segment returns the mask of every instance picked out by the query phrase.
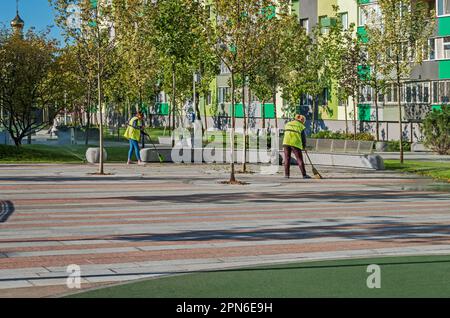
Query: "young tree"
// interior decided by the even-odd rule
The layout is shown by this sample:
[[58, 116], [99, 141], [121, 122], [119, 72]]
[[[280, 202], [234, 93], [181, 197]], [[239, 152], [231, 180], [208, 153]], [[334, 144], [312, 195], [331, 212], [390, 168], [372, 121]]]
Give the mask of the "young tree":
[[308, 95], [312, 97], [312, 128], [311, 132], [314, 133], [316, 129], [316, 121], [318, 114], [318, 107], [320, 102], [319, 97], [323, 96], [324, 90], [330, 88], [332, 84], [331, 68], [327, 58], [329, 47], [326, 42], [327, 38], [321, 31], [321, 27], [314, 27], [306, 42], [297, 43], [292, 45], [292, 50], [293, 56], [291, 60], [291, 69], [288, 82], [284, 90], [284, 96], [288, 99], [291, 110], [293, 106], [297, 106], [303, 96]]
[[290, 15], [285, 14], [277, 16], [279, 18], [273, 20], [272, 28], [268, 31], [272, 32], [266, 35], [270, 38], [267, 44], [264, 54], [255, 69], [251, 78], [250, 85], [251, 88], [260, 101], [262, 106], [263, 124], [263, 128], [265, 128], [265, 103], [271, 99], [274, 105], [275, 129], [278, 129], [277, 106], [276, 108], [278, 90], [283, 88], [286, 83], [286, 76], [289, 72], [290, 61], [292, 53], [299, 53], [293, 47], [294, 45], [299, 47], [303, 45], [307, 42], [307, 36], [305, 30], [299, 25], [296, 15]]
[[154, 4], [140, 0], [115, 0], [113, 13], [115, 24], [115, 33], [117, 44], [118, 55], [121, 62], [120, 65], [122, 84], [127, 86], [128, 92], [132, 99], [138, 101], [138, 107], [142, 111], [144, 97], [147, 97], [147, 92], [152, 92], [147, 88], [155, 86], [159, 75], [158, 69], [159, 63], [159, 59], [157, 55], [157, 50], [153, 43], [149, 38], [153, 33], [154, 28], [153, 23], [153, 17], [155, 13]]
[[66, 43], [74, 42], [81, 45], [93, 68], [93, 71], [96, 75], [98, 111], [99, 111], [99, 141], [100, 151], [99, 174], [104, 174], [104, 160], [103, 151], [104, 147], [103, 132], [103, 82], [106, 76], [111, 76], [107, 71], [108, 61], [111, 60], [111, 55], [115, 49], [114, 32], [114, 22], [112, 12], [112, 2], [108, 0], [48, 0], [56, 10], [57, 14], [56, 21], [63, 31], [66, 38]]
[[[338, 49], [339, 51], [337, 55], [339, 58], [335, 60], [336, 69], [335, 77], [339, 100], [343, 101], [347, 101], [350, 96], [353, 102], [353, 119], [354, 137], [356, 140], [357, 128], [357, 106], [359, 102], [359, 91], [365, 76], [365, 57], [362, 50], [362, 44], [360, 40], [352, 37], [353, 30], [353, 25], [346, 31], [344, 31], [342, 45]], [[349, 133], [348, 126], [348, 117], [347, 104], [346, 102], [345, 109], [346, 135]]]
[[[152, 23], [154, 24], [153, 34], [149, 35], [153, 42], [154, 47], [157, 47], [160, 55], [160, 59], [166, 70], [170, 70], [172, 82], [170, 92], [172, 99], [171, 106], [172, 128], [175, 129], [175, 115], [177, 112], [177, 68], [184, 69], [186, 63], [190, 64], [194, 53], [192, 49], [197, 41], [199, 33], [202, 29], [201, 20], [197, 15], [199, 8], [202, 4], [198, 1], [184, 0], [166, 0], [155, 2], [155, 8], [156, 12]], [[172, 147], [175, 141], [172, 133]], [[189, 80], [193, 77], [189, 75]]]
[[[273, 0], [264, 0], [260, 1], [248, 0], [213, 0], [212, 5], [215, 11], [217, 19], [212, 23], [207, 25], [211, 28], [207, 33], [210, 37], [210, 42], [220, 60], [227, 66], [231, 74], [231, 109], [232, 125], [230, 137], [231, 147], [230, 151], [231, 157], [231, 164], [230, 183], [236, 183], [234, 160], [236, 88], [236, 78], [238, 74], [243, 80], [241, 85], [245, 85], [245, 80], [262, 57], [264, 53], [269, 40], [267, 36], [268, 31], [272, 28], [273, 24], [271, 17], [276, 15], [276, 8], [281, 8], [277, 2]], [[244, 87], [242, 87], [242, 105], [244, 113], [244, 136], [247, 136], [245, 104]], [[244, 138], [244, 150], [246, 146], [246, 138]], [[245, 155], [243, 162], [244, 162], [243, 169], [245, 169]]]
[[393, 72], [387, 72], [383, 74], [386, 79], [394, 83], [398, 93], [398, 106], [400, 142], [400, 162], [404, 163], [403, 136], [403, 132], [402, 121], [403, 117], [402, 110], [401, 86], [404, 79], [409, 77], [413, 67], [422, 62], [423, 58], [423, 48], [427, 46], [428, 39], [432, 34], [435, 25], [434, 12], [428, 8], [428, 3], [422, 0], [379, 0], [378, 2], [381, 14], [378, 19], [379, 23], [367, 28], [380, 28], [382, 35], [380, 48], [387, 49], [386, 70], [393, 70]]
[[[383, 44], [383, 36], [381, 28], [368, 28], [367, 33], [367, 43], [364, 44], [364, 49], [367, 55], [367, 64], [370, 70], [368, 74], [364, 78], [364, 83], [370, 86], [374, 92], [375, 111], [376, 129], [376, 140], [380, 141], [379, 111], [379, 104], [378, 96], [385, 93], [386, 88], [388, 87], [389, 83], [383, 74], [390, 74], [392, 71], [392, 64], [385, 63], [386, 60], [385, 51], [379, 49]], [[372, 25], [376, 23], [376, 21], [372, 21]], [[373, 14], [371, 15], [374, 17], [377, 15]]]

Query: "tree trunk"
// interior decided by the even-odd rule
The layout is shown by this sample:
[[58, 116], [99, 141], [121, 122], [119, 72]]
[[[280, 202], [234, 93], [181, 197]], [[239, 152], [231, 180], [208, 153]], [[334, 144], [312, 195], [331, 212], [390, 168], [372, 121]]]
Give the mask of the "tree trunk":
[[375, 106], [376, 124], [376, 139], [378, 143], [380, 141], [379, 127], [379, 115], [378, 98], [378, 91], [376, 88], [375, 93]]
[[204, 132], [207, 132], [208, 127], [207, 120], [207, 115], [206, 106], [207, 108], [206, 96], [204, 96], [205, 100], [204, 107], [204, 121], [205, 123], [204, 128]]
[[354, 100], [353, 107], [353, 116], [354, 140], [356, 140], [357, 132], [357, 111], [358, 99], [357, 95], [352, 99]]
[[349, 132], [348, 127], [348, 98], [346, 102], [345, 100], [344, 108], [345, 106], [345, 124], [346, 134], [347, 136]]
[[316, 130], [316, 110], [318, 102], [318, 100], [317, 96], [315, 96], [313, 101], [312, 110], [312, 134], [314, 134]]
[[234, 154], [235, 147], [234, 143], [235, 129], [235, 87], [234, 76], [234, 72], [231, 72], [231, 97], [232, 123], [232, 127], [230, 135], [231, 146], [230, 150], [231, 158], [230, 162], [231, 166], [230, 178], [229, 182], [231, 183], [235, 183], [236, 181], [235, 175]]
[[[171, 139], [172, 147], [176, 146], [175, 145], [174, 133], [175, 127], [175, 109], [176, 109], [175, 105], [176, 101], [176, 95], [175, 97], [176, 91], [176, 66], [174, 62], [172, 64], [172, 113], [172, 134]], [[170, 115], [169, 117], [169, 123], [170, 121]]]
[[277, 88], [275, 85], [273, 88], [273, 95], [274, 111], [274, 117], [275, 125], [275, 129], [278, 129], [278, 125], [277, 110], [277, 98], [276, 96], [277, 92]]
[[87, 104], [87, 118], [86, 129], [85, 142], [85, 146], [88, 146], [89, 142], [89, 132], [91, 120], [90, 112], [91, 98], [91, 86], [90, 82], [88, 87]]
[[242, 88], [242, 98], [243, 118], [243, 157], [242, 172], [245, 173], [247, 167], [246, 163], [247, 143], [247, 114], [246, 110], [245, 93], [245, 76], [246, 75], [242, 74], [243, 81]]
[[18, 138], [13, 137], [11, 133], [11, 136], [14, 142], [16, 147], [19, 148], [22, 144], [22, 139], [20, 137]]
[[262, 111], [262, 128], [265, 129], [265, 101], [262, 101], [261, 107]]
[[400, 132], [399, 138], [400, 158], [400, 163], [403, 164], [404, 162], [404, 158], [403, 139], [402, 118], [401, 96], [401, 87], [400, 78], [397, 78], [397, 82], [398, 102], [399, 122], [399, 134]]
[[103, 133], [103, 122], [102, 101], [102, 97], [101, 76], [101, 67], [100, 54], [100, 50], [98, 51], [97, 60], [98, 72], [97, 76], [98, 92], [98, 103], [100, 120], [99, 127], [99, 139], [100, 155], [99, 170], [99, 174], [104, 174], [104, 161], [103, 150], [104, 146]]

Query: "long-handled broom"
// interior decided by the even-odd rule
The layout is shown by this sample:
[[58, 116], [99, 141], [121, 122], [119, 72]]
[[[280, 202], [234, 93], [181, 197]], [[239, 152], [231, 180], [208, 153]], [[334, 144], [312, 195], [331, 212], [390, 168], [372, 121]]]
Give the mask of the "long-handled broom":
[[305, 148], [305, 153], [312, 167], [312, 170], [315, 178], [318, 179], [323, 179], [322, 175], [319, 172], [315, 167], [312, 162], [306, 149]]
[[142, 134], [147, 137], [148, 137], [149, 142], [152, 144], [157, 154], [158, 158], [160, 162], [160, 163], [164, 163], [165, 159], [158, 151], [155, 145], [152, 141], [150, 137], [146, 132], [142, 131]]

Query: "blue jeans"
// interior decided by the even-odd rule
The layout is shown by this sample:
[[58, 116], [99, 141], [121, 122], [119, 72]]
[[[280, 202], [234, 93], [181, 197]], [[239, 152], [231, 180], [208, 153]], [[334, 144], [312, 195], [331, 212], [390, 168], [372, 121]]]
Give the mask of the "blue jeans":
[[141, 161], [140, 152], [138, 141], [131, 139], [129, 140], [130, 146], [130, 147], [128, 155], [128, 160], [131, 161], [133, 153], [133, 149], [135, 152], [135, 154], [138, 161]]

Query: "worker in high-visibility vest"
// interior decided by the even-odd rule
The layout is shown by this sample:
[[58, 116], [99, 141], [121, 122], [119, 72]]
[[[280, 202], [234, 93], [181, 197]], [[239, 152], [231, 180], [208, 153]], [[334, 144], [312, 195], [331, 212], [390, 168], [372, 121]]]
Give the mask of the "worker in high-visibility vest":
[[125, 132], [124, 137], [129, 140], [130, 146], [128, 156], [128, 160], [127, 164], [131, 164], [132, 160], [133, 152], [134, 152], [139, 164], [143, 164], [140, 154], [139, 141], [140, 141], [143, 127], [143, 120], [144, 116], [142, 112], [137, 112], [136, 116], [130, 119], [127, 128]]
[[303, 160], [302, 151], [306, 145], [306, 139], [305, 126], [306, 118], [302, 115], [296, 115], [294, 120], [286, 124], [284, 130], [283, 149], [284, 147], [284, 156], [285, 178], [290, 178], [290, 163], [291, 155], [293, 152], [301, 172], [304, 179], [308, 179], [312, 178], [306, 173], [305, 165]]

